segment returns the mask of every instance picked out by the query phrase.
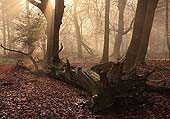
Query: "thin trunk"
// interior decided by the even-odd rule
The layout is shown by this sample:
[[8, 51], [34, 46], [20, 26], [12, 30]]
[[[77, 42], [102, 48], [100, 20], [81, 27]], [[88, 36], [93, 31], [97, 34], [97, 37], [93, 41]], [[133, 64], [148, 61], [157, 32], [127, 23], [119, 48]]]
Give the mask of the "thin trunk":
[[43, 53], [43, 57], [45, 57], [46, 50], [46, 46], [45, 37], [42, 42], [41, 41]]
[[110, 4], [110, 0], [106, 0], [105, 3], [105, 30], [104, 39], [104, 43], [103, 54], [101, 62], [104, 63], [110, 62], [109, 61], [109, 30], [110, 32], [109, 27], [109, 18]]
[[158, 1], [160, 0], [149, 0], [147, 6], [147, 11], [145, 20], [144, 25], [143, 33], [141, 41], [140, 48], [138, 52], [137, 63], [145, 63], [145, 59], [148, 47], [150, 35], [153, 23], [153, 22], [155, 11], [157, 7]]
[[96, 27], [95, 40], [95, 48], [97, 52], [98, 50], [98, 41], [99, 43], [98, 38], [98, 28], [99, 30], [98, 24], [99, 26], [98, 22], [99, 18], [98, 20], [98, 14], [96, 10]]
[[141, 38], [143, 33], [144, 23], [146, 15], [147, 7], [148, 0], [138, 0], [137, 9], [135, 17], [135, 19], [133, 33], [130, 45], [129, 45], [126, 55], [126, 59], [124, 67], [124, 72], [128, 73], [134, 65], [135, 65], [137, 56], [141, 41]]
[[97, 0], [95, 1], [94, 2], [95, 6], [96, 4], [95, 15], [95, 21], [96, 19], [95, 24], [95, 48], [97, 53], [99, 49], [98, 50], [99, 46], [99, 40], [98, 36], [99, 32], [100, 28], [99, 30], [100, 26], [100, 17], [98, 9], [98, 4]]
[[168, 15], [169, 11], [169, 6], [168, 2], [169, 4], [168, 0], [166, 0], [166, 37], [167, 45], [169, 52], [169, 60], [170, 58], [170, 46], [169, 33], [169, 13]]
[[[6, 18], [4, 7], [4, 3], [2, 3], [2, 17], [3, 31], [3, 46], [6, 47], [6, 22], [5, 18]], [[6, 55], [6, 50], [4, 50], [3, 54]]]
[[[26, 16], [27, 28], [29, 28], [30, 24], [30, 19], [29, 18], [30, 16], [29, 3], [30, 2], [26, 1]], [[27, 39], [29, 40], [27, 45], [28, 49], [28, 53], [29, 53], [33, 50], [32, 49], [31, 45], [32, 47], [32, 41], [30, 41], [34, 39], [30, 39], [31, 35], [30, 37], [29, 30], [27, 30]], [[25, 47], [24, 45], [23, 47]]]
[[120, 57], [120, 51], [122, 40], [122, 36], [124, 29], [124, 12], [126, 4], [126, 0], [119, 0], [118, 9], [119, 7], [119, 15], [118, 28], [118, 32], [116, 36], [114, 47], [113, 52], [113, 59], [116, 59]]
[[7, 23], [7, 27], [8, 39], [8, 45], [10, 49], [12, 48], [11, 37], [10, 24], [10, 20], [7, 14], [7, 21], [6, 19]]
[[82, 49], [81, 40], [82, 40], [81, 36], [80, 27], [78, 23], [77, 12], [77, 0], [74, 0], [74, 11], [73, 15], [75, 28], [76, 32], [77, 41], [77, 45], [78, 55], [77, 53], [78, 57], [79, 58], [83, 57], [82, 53]]

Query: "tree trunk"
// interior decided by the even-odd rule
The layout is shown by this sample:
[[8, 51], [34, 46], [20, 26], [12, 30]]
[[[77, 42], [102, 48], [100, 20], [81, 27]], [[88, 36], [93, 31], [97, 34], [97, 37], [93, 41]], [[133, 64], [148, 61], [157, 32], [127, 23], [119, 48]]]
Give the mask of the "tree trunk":
[[169, 6], [168, 2], [169, 4], [168, 0], [166, 0], [166, 37], [167, 45], [169, 52], [169, 60], [170, 58], [170, 46], [169, 33]]
[[99, 50], [99, 41], [100, 43], [98, 35], [100, 30], [100, 26], [101, 28], [100, 24], [101, 20], [100, 22], [100, 17], [98, 9], [98, 1], [96, 1], [98, 0], [94, 1], [94, 3], [96, 7], [95, 12], [95, 48], [97, 53]]
[[110, 32], [109, 27], [109, 18], [110, 4], [110, 0], [106, 0], [105, 3], [105, 28], [104, 39], [104, 43], [103, 54], [101, 62], [104, 63], [110, 62], [109, 61], [109, 30]]
[[44, 37], [41, 43], [42, 45], [43, 57], [45, 57], [46, 53], [46, 42]]
[[75, 28], [76, 32], [77, 41], [77, 45], [78, 55], [77, 53], [78, 58], [79, 58], [83, 57], [82, 52], [82, 48], [81, 41], [82, 39], [80, 31], [80, 27], [78, 23], [77, 12], [77, 0], [74, 0], [74, 11], [73, 15]]
[[[29, 3], [30, 2], [26, 1], [26, 23], [27, 21], [26, 25], [27, 23], [27, 29], [30, 25], [30, 16]], [[29, 54], [32, 50], [32, 46], [31, 48], [32, 44], [32, 40], [34, 40], [29, 37], [31, 37], [29, 33], [29, 31], [27, 31], [27, 39], [29, 40], [27, 44], [27, 46], [28, 50], [27, 48]], [[25, 47], [24, 45], [23, 47]]]
[[8, 39], [8, 47], [11, 49], [12, 48], [11, 37], [10, 24], [10, 20], [7, 14], [7, 21], [6, 19], [7, 23], [7, 27]]
[[149, 0], [148, 3], [147, 7], [147, 11], [145, 20], [144, 25], [143, 33], [141, 41], [140, 48], [138, 52], [137, 61], [137, 63], [145, 63], [145, 59], [148, 47], [150, 35], [152, 27], [154, 17], [155, 11], [157, 7], [158, 1], [160, 0]]
[[124, 72], [127, 73], [131, 70], [131, 68], [135, 65], [138, 52], [140, 45], [143, 32], [144, 26], [143, 28], [146, 15], [147, 7], [148, 0], [139, 0], [137, 6], [137, 10], [136, 12], [134, 26], [133, 33], [130, 45], [129, 45], [126, 55], [126, 59], [124, 67]]
[[[6, 47], [6, 20], [5, 17], [6, 19], [5, 8], [4, 10], [5, 5], [4, 7], [4, 2], [2, 2], [2, 17], [3, 31], [3, 46]], [[3, 54], [6, 55], [6, 50], [4, 50]]]
[[120, 51], [122, 40], [122, 36], [124, 29], [124, 11], [126, 4], [126, 0], [119, 0], [118, 8], [119, 10], [119, 15], [118, 28], [118, 32], [116, 36], [114, 47], [113, 52], [113, 59], [116, 59], [120, 57]]
[[48, 38], [47, 45], [47, 52], [46, 54], [47, 58], [47, 62], [50, 64], [56, 64], [60, 63], [59, 52], [58, 53], [59, 49], [59, 33], [60, 27], [62, 23], [62, 21], [64, 10], [64, 0], [56, 0], [55, 3], [55, 7], [53, 10], [52, 4], [48, 3], [50, 2], [49, 0], [45, 8], [44, 13], [46, 17], [47, 21], [47, 34]]

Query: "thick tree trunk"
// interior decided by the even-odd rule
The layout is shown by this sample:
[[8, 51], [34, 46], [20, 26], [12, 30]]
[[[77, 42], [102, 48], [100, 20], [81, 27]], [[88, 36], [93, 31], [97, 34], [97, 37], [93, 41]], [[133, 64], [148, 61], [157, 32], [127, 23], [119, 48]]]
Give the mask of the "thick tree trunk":
[[124, 72], [128, 73], [131, 69], [135, 65], [138, 52], [140, 46], [141, 40], [143, 34], [144, 24], [144, 20], [145, 22], [147, 8], [148, 0], [139, 0], [138, 2], [137, 9], [135, 17], [135, 19], [133, 33], [130, 45], [128, 48], [126, 55], [126, 59], [124, 67]]
[[78, 23], [77, 12], [77, 0], [74, 0], [74, 11], [73, 15], [75, 28], [76, 32], [77, 42], [77, 49], [78, 55], [77, 53], [78, 58], [79, 58], [83, 57], [82, 52], [82, 44], [81, 46], [82, 39], [80, 31], [80, 27]]
[[103, 54], [101, 62], [104, 63], [109, 62], [109, 30], [110, 32], [109, 27], [109, 19], [110, 5], [110, 0], [106, 0], [105, 3], [105, 28], [104, 39], [104, 43]]
[[126, 55], [126, 62], [124, 67], [124, 71], [127, 73], [134, 67], [137, 62], [137, 61], [142, 63], [143, 62], [145, 61], [145, 58], [148, 46], [149, 40], [149, 38], [153, 22], [154, 14], [157, 6], [158, 0], [151, 1], [149, 0], [139, 0], [135, 19], [134, 29], [132, 39]]
[[141, 41], [140, 48], [138, 52], [137, 61], [137, 63], [145, 63], [145, 59], [148, 47], [150, 35], [152, 27], [154, 17], [155, 11], [157, 7], [158, 1], [160, 0], [148, 0], [147, 11], [145, 20], [144, 25], [143, 33]]
[[53, 56], [54, 55], [53, 50], [53, 41], [54, 27], [54, 13], [55, 15], [54, 11], [55, 13], [54, 8], [53, 10], [51, 4], [46, 5], [48, 6], [46, 9], [44, 13], [46, 17], [47, 21], [47, 27], [46, 31], [47, 37], [47, 46], [46, 59], [48, 63], [48, 64], [52, 64]]
[[59, 35], [60, 27], [62, 23], [62, 20], [64, 12], [64, 0], [56, 0], [55, 12], [54, 21], [55, 19], [54, 23], [54, 27], [53, 42], [53, 51], [54, 55], [53, 59], [53, 63], [57, 64], [60, 63], [61, 59], [60, 61], [59, 55], [59, 51], [58, 53], [59, 49]]
[[47, 52], [46, 54], [47, 58], [47, 62], [50, 64], [56, 64], [60, 63], [59, 52], [58, 54], [59, 48], [59, 33], [60, 27], [62, 23], [62, 21], [64, 10], [64, 0], [56, 0], [55, 4], [55, 8], [53, 10], [52, 4], [48, 3], [50, 2], [49, 0], [45, 8], [44, 13], [46, 17], [47, 21], [47, 34], [48, 38], [47, 45]]
[[124, 11], [126, 4], [126, 0], [119, 0], [118, 8], [119, 10], [119, 15], [118, 28], [118, 32], [116, 36], [114, 47], [113, 52], [113, 59], [116, 59], [120, 57], [120, 51], [122, 40], [122, 36], [124, 29]]

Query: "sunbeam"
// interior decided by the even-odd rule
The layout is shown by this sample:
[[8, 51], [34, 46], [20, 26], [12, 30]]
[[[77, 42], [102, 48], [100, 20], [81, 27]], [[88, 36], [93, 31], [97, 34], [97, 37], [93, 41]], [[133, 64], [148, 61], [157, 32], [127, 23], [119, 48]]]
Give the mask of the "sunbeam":
[[8, 3], [5, 8], [9, 17], [14, 17], [20, 13], [21, 13], [22, 9], [23, 10], [26, 0], [5, 0], [7, 1], [4, 1]]
[[55, 0], [50, 0], [51, 4], [53, 8], [54, 10], [55, 8]]

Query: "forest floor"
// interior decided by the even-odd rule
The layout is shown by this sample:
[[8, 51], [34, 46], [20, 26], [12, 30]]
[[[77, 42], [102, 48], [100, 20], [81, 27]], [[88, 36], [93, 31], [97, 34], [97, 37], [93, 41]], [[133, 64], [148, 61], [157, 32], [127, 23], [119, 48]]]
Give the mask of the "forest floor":
[[[109, 109], [104, 111], [97, 114], [92, 114], [87, 108], [82, 106], [82, 104], [90, 100], [90, 96], [81, 90], [78, 89], [59, 81], [45, 77], [37, 77], [26, 72], [16, 72], [13, 65], [9, 64], [0, 65], [0, 119], [61, 119], [120, 119], [170, 119], [170, 95], [152, 94], [145, 94], [141, 97], [131, 98], [118, 100], [116, 104], [115, 104]], [[166, 71], [162, 71], [155, 73], [149, 77], [151, 79], [162, 80], [161, 83], [152, 84], [158, 86], [163, 82], [163, 86], [170, 87], [170, 72]], [[170, 62], [165, 61], [161, 61], [148, 61], [148, 63], [152, 65], [162, 67], [170, 67]], [[81, 66], [88, 67], [93, 64], [96, 64], [97, 60], [90, 63], [87, 60], [83, 64], [82, 61], [75, 61], [73, 64], [77, 66]]]

